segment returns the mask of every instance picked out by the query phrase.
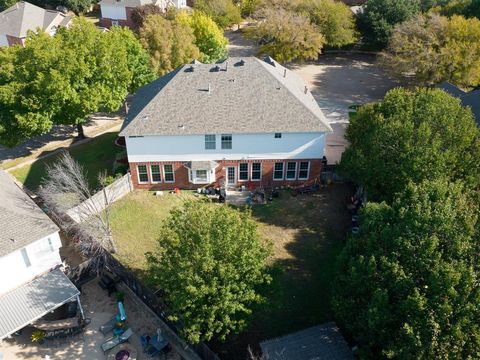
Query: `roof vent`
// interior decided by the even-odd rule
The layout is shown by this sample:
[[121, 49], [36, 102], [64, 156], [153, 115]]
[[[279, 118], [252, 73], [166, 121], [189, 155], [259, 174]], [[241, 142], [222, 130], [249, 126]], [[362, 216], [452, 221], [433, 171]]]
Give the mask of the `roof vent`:
[[242, 66], [246, 65], [245, 64], [245, 62], [243, 59], [239, 61], [234, 64], [235, 67]]
[[143, 120], [148, 120], [149, 118], [149, 116], [148, 115], [144, 115], [143, 118]]
[[308, 88], [309, 87], [305, 86], [304, 91], [305, 94], [307, 94], [308, 90]]
[[220, 71], [220, 67], [217, 65], [215, 66], [209, 70], [211, 71], [209, 72], [216, 72]]
[[178, 124], [178, 128], [182, 130], [185, 130], [186, 126], [184, 124], [180, 124], [179, 126]]
[[190, 66], [186, 68], [185, 71], [186, 72], [194, 72], [194, 68], [195, 70], [194, 66]]
[[285, 67], [283, 77], [286, 78], [287, 73], [287, 69]]

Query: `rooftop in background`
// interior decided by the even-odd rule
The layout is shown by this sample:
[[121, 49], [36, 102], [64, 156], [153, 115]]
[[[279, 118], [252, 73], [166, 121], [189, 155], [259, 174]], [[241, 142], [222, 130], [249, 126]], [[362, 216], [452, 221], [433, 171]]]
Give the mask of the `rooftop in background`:
[[102, 0], [97, 4], [102, 5], [118, 6], [125, 7], [129, 7], [133, 8], [138, 7], [145, 5], [152, 4], [156, 5], [162, 1], [160, 0]]
[[331, 128], [314, 98], [300, 77], [268, 57], [263, 60], [253, 57], [231, 58], [219, 64], [204, 64], [197, 62], [179, 68], [138, 90], [134, 97], [121, 132], [120, 136], [166, 135], [193, 135], [213, 133], [260, 133], [283, 132], [330, 132]]
[[29, 244], [49, 235], [59, 230], [55, 224], [33, 201], [24, 191], [17, 186], [9, 175], [4, 171], [0, 169], [0, 222], [1, 226], [0, 239], [0, 257], [24, 247]]
[[466, 92], [454, 85], [446, 81], [436, 85], [435, 87], [443, 90], [451, 95], [460, 99], [463, 106], [467, 106], [470, 107], [476, 119], [478, 125], [480, 126], [480, 89], [476, 89], [469, 92]]
[[353, 360], [354, 358], [351, 350], [341, 334], [335, 323], [330, 322], [281, 337], [261, 342], [260, 344], [265, 360]]
[[47, 32], [54, 30], [54, 27], [61, 26], [65, 26], [71, 18], [57, 11], [51, 10], [46, 10], [42, 8], [24, 1], [20, 1], [0, 13], [0, 34], [4, 34], [18, 38], [25, 38], [28, 30], [34, 30], [40, 28]]

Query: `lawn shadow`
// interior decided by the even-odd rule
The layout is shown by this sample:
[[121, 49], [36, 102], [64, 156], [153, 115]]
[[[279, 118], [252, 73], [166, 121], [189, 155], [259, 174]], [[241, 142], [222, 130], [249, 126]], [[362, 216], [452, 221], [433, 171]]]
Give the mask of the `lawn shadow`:
[[248, 345], [257, 353], [259, 342], [325, 322], [333, 319], [330, 307], [330, 294], [336, 259], [343, 246], [350, 224], [350, 217], [345, 207], [346, 200], [354, 191], [352, 186], [347, 184], [334, 184], [315, 194], [293, 197], [286, 191], [282, 192], [281, 198], [266, 205], [258, 205], [253, 208], [253, 215], [260, 224], [259, 229], [261, 234], [273, 241], [274, 254], [270, 263], [269, 270], [272, 277], [272, 284], [259, 289], [267, 301], [254, 309], [250, 325], [246, 331], [239, 335], [229, 337], [226, 343], [211, 343], [213, 348], [221, 358], [238, 359], [245, 359]]

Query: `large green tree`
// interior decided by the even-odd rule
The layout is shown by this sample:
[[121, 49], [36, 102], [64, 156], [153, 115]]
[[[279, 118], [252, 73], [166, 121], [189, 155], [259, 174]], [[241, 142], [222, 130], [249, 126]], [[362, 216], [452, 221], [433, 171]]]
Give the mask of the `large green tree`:
[[470, 88], [480, 85], [480, 20], [476, 18], [466, 19], [460, 16], [454, 16], [449, 18], [433, 14], [428, 15], [420, 15], [408, 21], [396, 26], [391, 38], [386, 58], [395, 71], [413, 73], [421, 83], [428, 85], [447, 80], [461, 87]]
[[227, 57], [227, 47], [228, 41], [225, 37], [222, 30], [218, 26], [209, 16], [199, 11], [193, 11], [192, 15], [185, 11], [182, 11], [177, 14], [175, 19], [180, 22], [186, 24], [192, 28], [195, 39], [194, 43], [198, 47], [202, 54], [202, 55], [200, 60], [206, 63], [214, 63]]
[[147, 254], [149, 280], [165, 292], [172, 319], [181, 321], [183, 334], [192, 343], [213, 338], [224, 339], [229, 333], [236, 333], [245, 328], [252, 306], [262, 299], [255, 288], [260, 285], [269, 281], [269, 277], [266, 272], [266, 260], [269, 253], [268, 249], [258, 236], [255, 223], [249, 211], [241, 211], [225, 206], [217, 206], [211, 203], [201, 201], [185, 202], [183, 207], [173, 210], [162, 228], [156, 254]]
[[255, 24], [245, 29], [245, 36], [256, 41], [260, 45], [260, 53], [269, 55], [281, 62], [291, 61], [295, 60], [301, 62], [305, 60], [312, 60], [317, 59], [325, 43], [325, 38], [320, 32], [318, 27], [312, 23], [308, 17], [299, 13], [279, 7], [269, 7], [260, 10], [261, 14], [256, 15], [262, 19]]
[[159, 15], [149, 15], [144, 21], [143, 25], [139, 30], [139, 38], [144, 47], [150, 53], [152, 65], [158, 75], [163, 75], [184, 64], [200, 58], [200, 52], [198, 48], [195, 44], [195, 37], [192, 29], [189, 25], [177, 20], [168, 20]]
[[362, 11], [358, 16], [358, 24], [359, 28], [362, 33], [365, 43], [370, 47], [377, 49], [381, 49], [387, 46], [389, 40], [392, 32], [395, 25], [401, 23], [410, 19], [421, 11], [420, 0], [367, 0]]
[[80, 137], [84, 134], [82, 124], [86, 122], [90, 113], [98, 111], [114, 111], [120, 107], [129, 90], [133, 90], [152, 79], [152, 73], [148, 66], [147, 57], [129, 30], [114, 29], [109, 32], [101, 32], [91, 23], [82, 18], [77, 18], [69, 28], [62, 28], [52, 37], [42, 32], [29, 33], [24, 47], [11, 47], [0, 50], [0, 143], [12, 146], [27, 138], [48, 132], [53, 124], [77, 125]]
[[348, 177], [365, 186], [370, 198], [390, 201], [395, 193], [401, 192], [410, 181], [418, 183], [426, 179], [434, 179], [445, 176], [453, 180], [463, 179], [472, 189], [480, 184], [480, 163], [477, 158], [480, 151], [480, 134], [470, 110], [462, 107], [459, 99], [453, 97], [441, 90], [420, 88], [413, 91], [399, 88], [388, 92], [381, 102], [366, 105], [360, 108], [356, 117], [352, 119], [346, 133], [346, 138], [350, 144], [344, 153], [340, 164], [342, 172]]
[[241, 11], [240, 7], [235, 5], [232, 0], [196, 0], [194, 3], [194, 9], [201, 11], [206, 14], [211, 18], [222, 28], [228, 27], [241, 22]]
[[433, 181], [426, 181], [418, 185], [409, 184], [402, 194], [396, 197], [391, 206], [386, 204], [369, 203], [361, 214], [361, 234], [350, 237], [340, 256], [337, 276], [334, 282], [333, 308], [338, 322], [350, 333], [358, 344], [361, 358], [430, 359], [478, 359], [480, 355], [480, 290], [478, 260], [479, 241], [478, 234], [478, 203], [461, 184], [456, 184], [441, 179]]
[[16, 3], [16, 1], [14, 0], [0, 0], [0, 12], [1, 12], [8, 8]]

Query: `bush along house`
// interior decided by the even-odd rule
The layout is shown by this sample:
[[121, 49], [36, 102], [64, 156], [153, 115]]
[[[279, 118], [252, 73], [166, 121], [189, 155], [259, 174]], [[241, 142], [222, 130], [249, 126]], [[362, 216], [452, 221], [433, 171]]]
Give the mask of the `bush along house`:
[[232, 188], [243, 186], [251, 188], [270, 186], [295, 186], [312, 184], [319, 181], [324, 153], [326, 135], [331, 129], [317, 103], [303, 81], [295, 74], [268, 57], [263, 60], [253, 57], [240, 58], [230, 58], [219, 64], [203, 64], [196, 61], [175, 70], [138, 90], [134, 97], [120, 134], [125, 137], [130, 170], [134, 187], [138, 189], [163, 190], [176, 188], [191, 189], [210, 186]]

